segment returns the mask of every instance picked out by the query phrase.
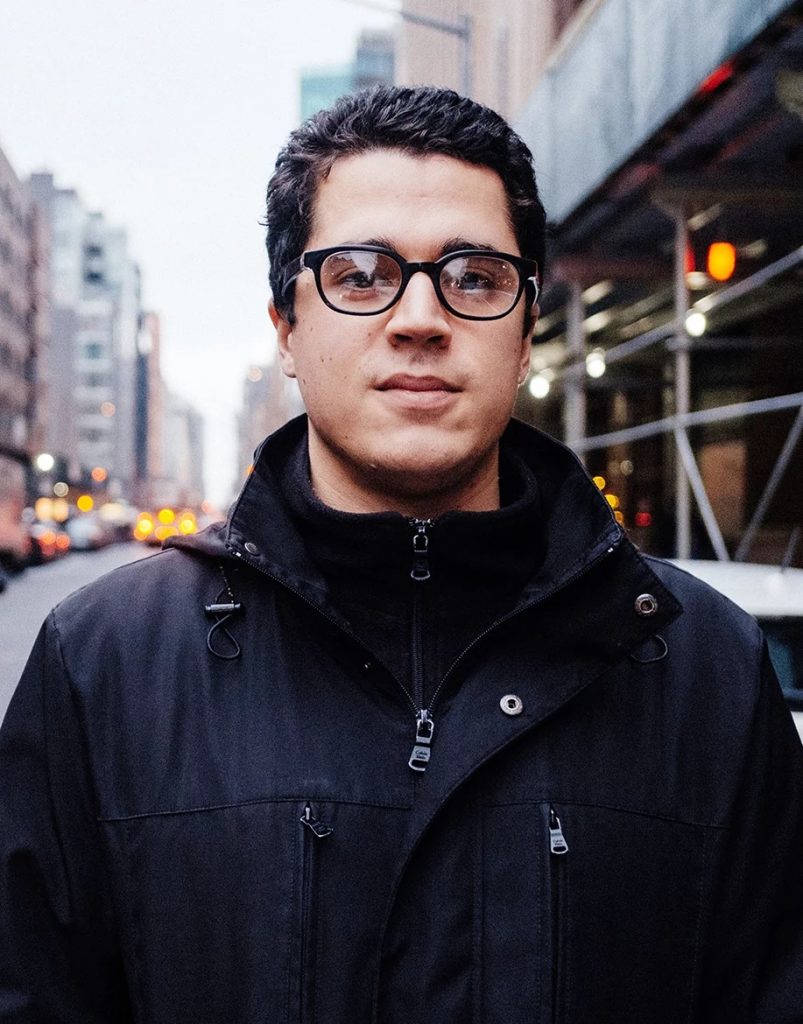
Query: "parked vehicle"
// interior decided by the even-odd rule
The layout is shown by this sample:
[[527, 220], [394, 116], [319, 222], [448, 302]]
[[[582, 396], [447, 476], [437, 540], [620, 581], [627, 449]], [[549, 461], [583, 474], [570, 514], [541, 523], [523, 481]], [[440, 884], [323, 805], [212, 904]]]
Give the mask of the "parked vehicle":
[[770, 656], [793, 714], [798, 731], [803, 739], [803, 569], [792, 568], [782, 569], [775, 566], [715, 561], [689, 560], [676, 560], [675, 564], [701, 579], [722, 593], [755, 617], [766, 634]]
[[70, 540], [72, 550], [97, 550], [115, 541], [114, 527], [109, 522], [105, 522], [97, 513], [81, 513], [69, 519], [65, 524], [65, 528]]
[[31, 541], [31, 550], [29, 561], [30, 565], [39, 565], [52, 560], [66, 553], [70, 550], [71, 543], [70, 538], [62, 524], [51, 521], [45, 521], [35, 520], [29, 527], [29, 533]]
[[23, 520], [24, 492], [10, 494], [0, 492], [0, 569], [14, 570], [23, 568], [28, 562], [31, 552], [31, 540], [27, 525]]

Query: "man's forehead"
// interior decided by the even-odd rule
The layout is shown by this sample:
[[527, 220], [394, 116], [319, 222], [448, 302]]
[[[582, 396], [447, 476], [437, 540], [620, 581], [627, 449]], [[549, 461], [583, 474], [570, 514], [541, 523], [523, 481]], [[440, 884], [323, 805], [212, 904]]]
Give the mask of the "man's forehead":
[[[312, 208], [310, 237], [315, 236], [320, 244], [342, 244], [359, 241], [366, 242], [385, 234], [384, 217], [389, 217], [408, 226], [414, 218], [422, 229], [428, 225], [444, 230], [443, 240], [454, 237], [485, 238], [481, 247], [500, 248], [500, 231], [512, 236], [510, 209], [502, 178], [493, 169], [444, 154], [419, 154], [400, 149], [376, 148], [360, 153], [340, 156], [329, 164], [327, 174], [319, 176]], [[414, 210], [418, 217], [409, 217]]]

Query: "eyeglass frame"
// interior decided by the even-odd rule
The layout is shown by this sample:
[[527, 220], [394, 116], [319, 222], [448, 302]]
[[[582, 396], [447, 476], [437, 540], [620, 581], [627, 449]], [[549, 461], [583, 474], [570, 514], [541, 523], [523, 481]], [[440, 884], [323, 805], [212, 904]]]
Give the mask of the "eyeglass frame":
[[[312, 270], [317, 290], [323, 302], [334, 311], [344, 315], [371, 316], [384, 313], [400, 300], [413, 274], [423, 272], [431, 281], [439, 301], [444, 308], [458, 318], [475, 321], [491, 321], [501, 319], [513, 312], [527, 286], [532, 284], [533, 294], [532, 303], [536, 301], [540, 292], [537, 261], [494, 250], [476, 249], [463, 249], [447, 253], [436, 261], [407, 261], [391, 248], [367, 244], [353, 244], [306, 251], [286, 266], [283, 273], [282, 296], [286, 293], [287, 289], [304, 270]], [[328, 257], [339, 252], [369, 252], [387, 256], [400, 267], [401, 277], [398, 292], [391, 302], [379, 309], [370, 311], [344, 310], [337, 307], [325, 295], [321, 280], [321, 267]], [[514, 300], [507, 312], [486, 316], [471, 315], [458, 312], [445, 299], [439, 280], [440, 270], [451, 260], [469, 256], [489, 256], [505, 260], [518, 270], [519, 286]]]

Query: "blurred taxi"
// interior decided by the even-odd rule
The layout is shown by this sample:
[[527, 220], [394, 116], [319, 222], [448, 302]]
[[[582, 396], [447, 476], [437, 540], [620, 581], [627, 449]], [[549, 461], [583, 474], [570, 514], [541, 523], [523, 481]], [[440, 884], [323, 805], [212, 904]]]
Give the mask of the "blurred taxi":
[[160, 546], [169, 536], [194, 534], [198, 531], [198, 524], [196, 515], [192, 510], [188, 509], [179, 510], [166, 506], [155, 512], [143, 511], [137, 517], [132, 531], [134, 539], [153, 546]]

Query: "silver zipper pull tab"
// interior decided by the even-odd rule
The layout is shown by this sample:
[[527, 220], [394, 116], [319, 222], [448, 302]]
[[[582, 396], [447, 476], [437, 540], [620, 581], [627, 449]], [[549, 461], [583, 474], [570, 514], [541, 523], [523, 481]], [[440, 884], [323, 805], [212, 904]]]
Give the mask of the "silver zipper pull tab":
[[411, 524], [415, 530], [413, 537], [413, 565], [410, 575], [413, 580], [424, 581], [430, 579], [429, 558], [428, 550], [429, 546], [429, 537], [426, 530], [431, 524], [431, 520], [412, 519]]
[[560, 820], [552, 807], [550, 807], [549, 816], [550, 850], [553, 855], [563, 855], [568, 853], [569, 849], [563, 833]]
[[311, 807], [308, 803], [305, 808], [304, 813], [299, 819], [301, 823], [311, 831], [316, 838], [324, 838], [331, 834], [334, 830], [332, 827], [325, 824], [313, 816]]
[[410, 768], [416, 771], [425, 772], [431, 757], [431, 743], [434, 730], [434, 722], [426, 709], [419, 711], [416, 720], [416, 736], [415, 743], [408, 763]]

